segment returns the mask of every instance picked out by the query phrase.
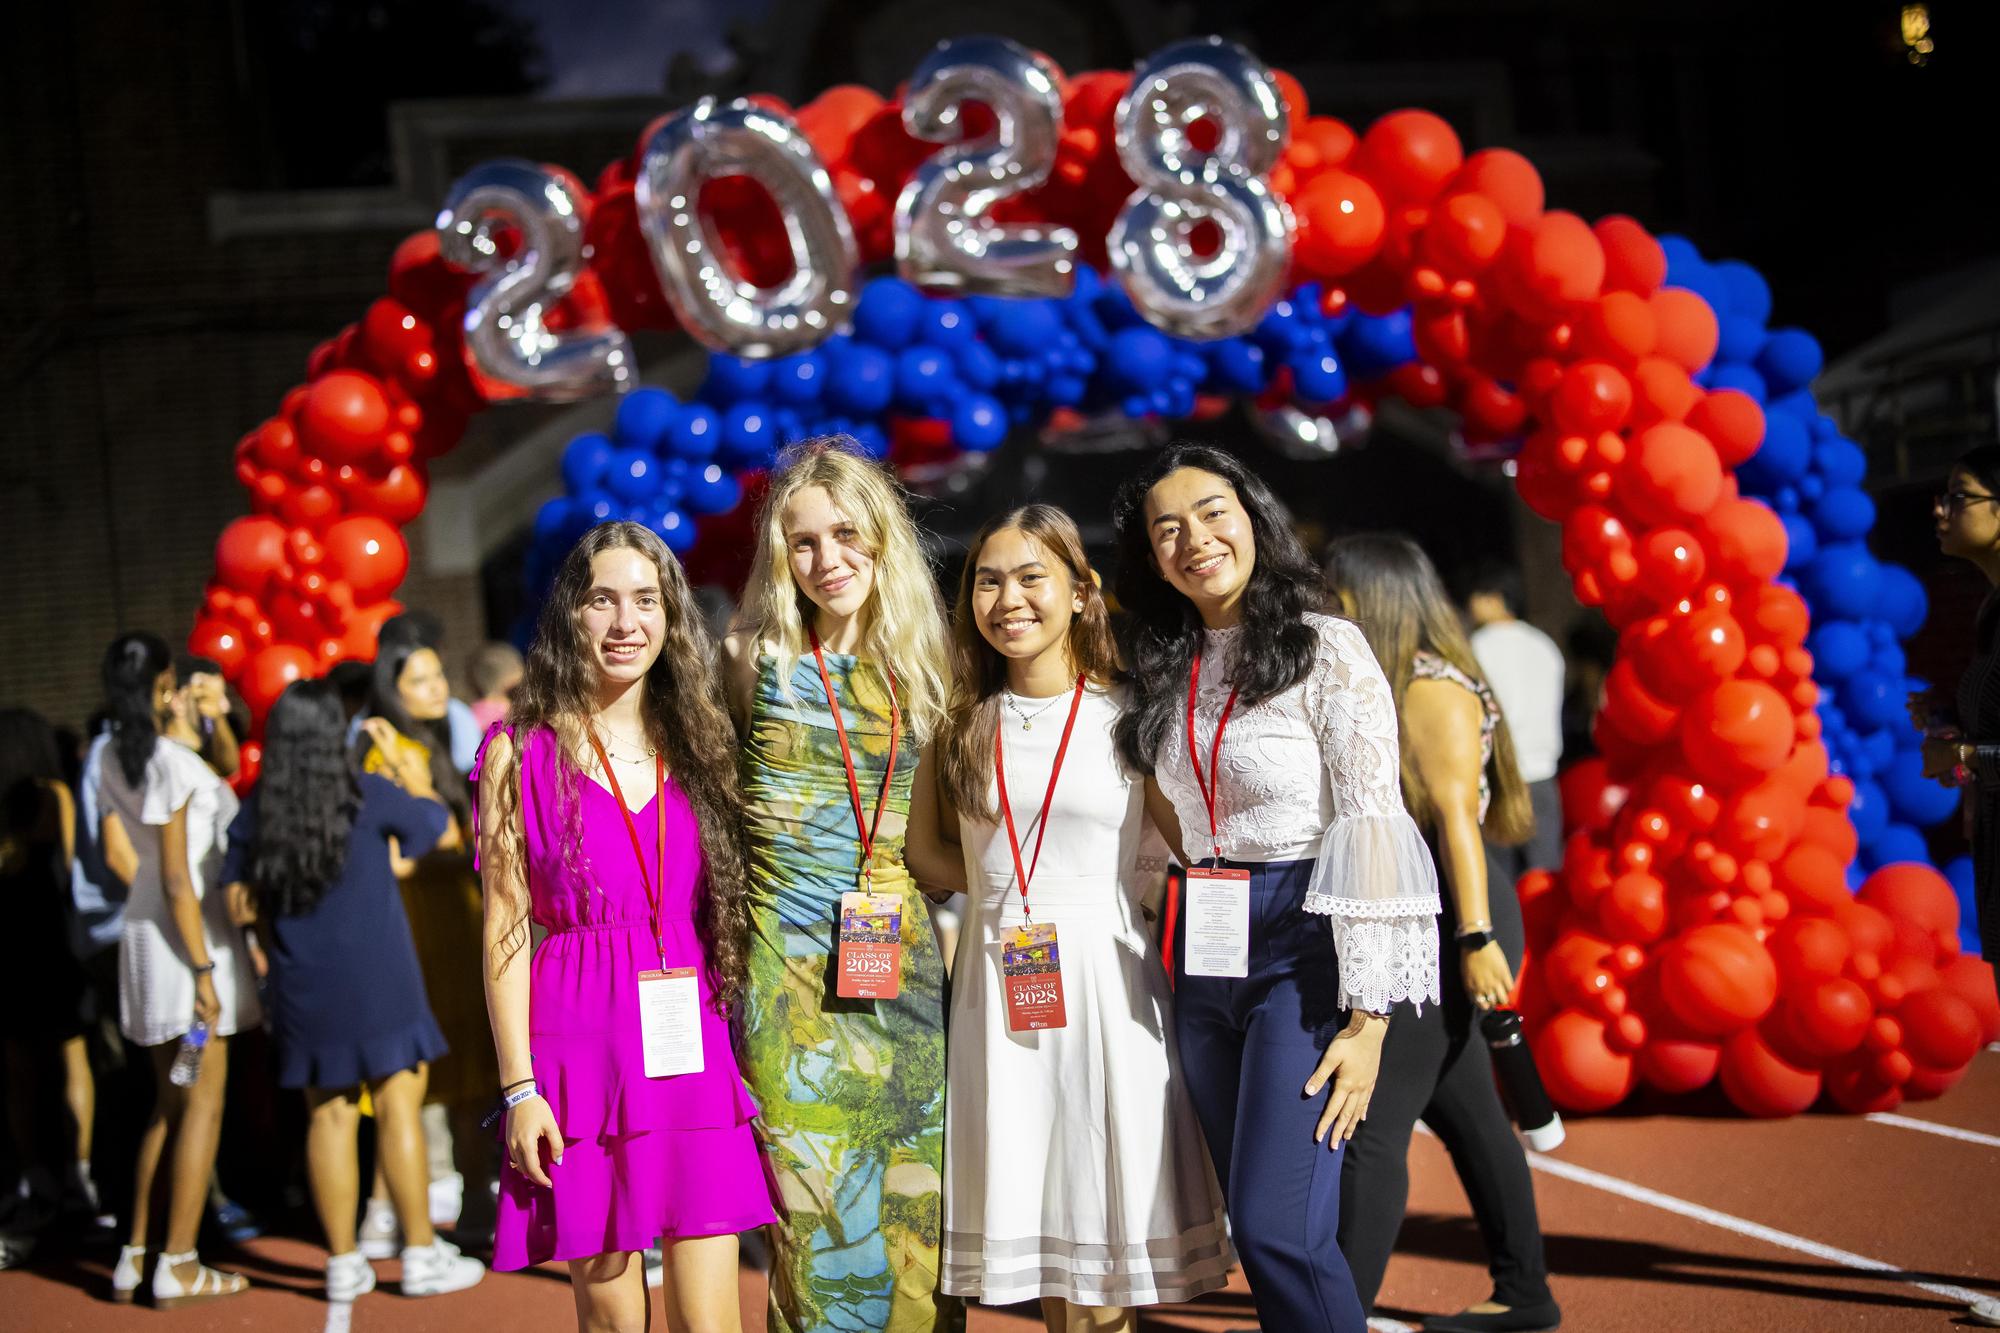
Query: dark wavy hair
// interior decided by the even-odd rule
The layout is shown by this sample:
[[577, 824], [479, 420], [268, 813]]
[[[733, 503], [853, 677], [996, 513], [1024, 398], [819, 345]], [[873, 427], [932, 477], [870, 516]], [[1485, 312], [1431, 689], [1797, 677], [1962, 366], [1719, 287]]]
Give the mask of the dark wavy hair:
[[997, 818], [988, 788], [993, 778], [994, 738], [1000, 715], [1000, 693], [1007, 682], [1007, 661], [981, 634], [972, 608], [979, 554], [987, 541], [998, 532], [1015, 529], [1039, 544], [1083, 599], [1083, 609], [1072, 617], [1066, 645], [1071, 667], [1101, 687], [1112, 683], [1120, 673], [1107, 607], [1091, 571], [1079, 531], [1070, 516], [1058, 507], [1033, 503], [988, 520], [968, 543], [953, 612], [954, 680], [947, 726], [939, 748], [942, 785], [960, 813], [979, 819]]
[[[423, 744], [428, 751], [432, 784], [440, 800], [454, 813], [462, 829], [469, 829], [472, 814], [470, 784], [452, 763], [448, 717], [431, 720], [416, 720], [402, 701], [398, 682], [412, 655], [425, 649], [438, 653], [434, 642], [408, 629], [385, 628], [374, 664], [368, 709], [370, 715], [385, 719], [400, 735]], [[369, 743], [363, 737], [362, 751], [365, 755]]]
[[349, 836], [360, 801], [360, 785], [346, 742], [346, 718], [338, 685], [322, 678], [294, 682], [280, 695], [267, 718], [262, 765], [257, 790], [258, 811], [256, 840], [246, 861], [246, 875], [264, 910], [272, 916], [298, 916], [313, 910], [344, 867]]
[[160, 733], [153, 692], [158, 677], [173, 666], [173, 657], [165, 641], [151, 632], [135, 631], [118, 636], [107, 649], [102, 668], [103, 687], [112, 735], [111, 749], [130, 787], [139, 789]]
[[1220, 477], [1234, 490], [1250, 521], [1256, 548], [1252, 571], [1242, 598], [1242, 635], [1257, 651], [1237, 654], [1230, 683], [1240, 690], [1239, 707], [1249, 707], [1278, 695], [1303, 680], [1313, 665], [1317, 641], [1304, 613], [1326, 610], [1328, 598], [1322, 575], [1293, 530], [1289, 513], [1268, 486], [1236, 457], [1212, 446], [1178, 442], [1156, 453], [1122, 483], [1112, 505], [1118, 564], [1114, 589], [1126, 616], [1126, 649], [1134, 690], [1133, 703], [1117, 722], [1115, 736], [1122, 755], [1135, 770], [1151, 774], [1160, 745], [1184, 709], [1189, 672], [1204, 629], [1195, 605], [1164, 580], [1156, 565], [1144, 506], [1151, 489], [1176, 470], [1195, 469]]
[[[738, 739], [724, 704], [715, 643], [680, 565], [656, 533], [634, 522], [609, 522], [593, 527], [562, 561], [544, 606], [507, 719], [514, 736], [513, 763], [508, 771], [483, 770], [480, 781], [499, 781], [499, 824], [489, 832], [500, 880], [512, 892], [507, 936], [521, 938], [529, 907], [525, 889], [526, 852], [518, 768], [528, 740], [541, 727], [551, 731], [559, 744], [558, 808], [573, 812], [583, 777], [574, 757], [586, 747], [598, 679], [591, 639], [582, 618], [593, 585], [592, 562], [600, 552], [635, 550], [657, 566], [666, 622], [665, 643], [647, 678], [643, 712], [647, 740], [663, 754], [695, 817], [704, 859], [696, 916], [717, 1008], [726, 1012], [747, 974], [748, 882], [737, 765]], [[574, 838], [563, 848], [566, 859], [578, 854]]]
[[54, 730], [40, 714], [23, 707], [0, 708], [0, 833], [23, 835], [33, 829], [46, 806], [47, 784], [64, 781]]

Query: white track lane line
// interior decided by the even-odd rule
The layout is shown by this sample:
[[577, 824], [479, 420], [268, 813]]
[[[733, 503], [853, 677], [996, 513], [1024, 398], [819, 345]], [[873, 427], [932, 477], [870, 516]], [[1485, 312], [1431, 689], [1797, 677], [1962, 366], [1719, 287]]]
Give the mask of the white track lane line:
[[1864, 1118], [1873, 1122], [1927, 1133], [1988, 1147], [2000, 1148], [2000, 1136], [1938, 1124], [1911, 1117], [1889, 1113], [1869, 1113]]
[[1529, 1151], [1525, 1154], [1531, 1166], [1551, 1175], [1638, 1202], [1756, 1240], [1841, 1265], [1857, 1271], [1901, 1281], [1957, 1303], [1968, 1304], [1985, 1298], [1981, 1293], [1949, 1284], [1925, 1281], [1896, 1266], [1728, 1214], [1565, 1161]]

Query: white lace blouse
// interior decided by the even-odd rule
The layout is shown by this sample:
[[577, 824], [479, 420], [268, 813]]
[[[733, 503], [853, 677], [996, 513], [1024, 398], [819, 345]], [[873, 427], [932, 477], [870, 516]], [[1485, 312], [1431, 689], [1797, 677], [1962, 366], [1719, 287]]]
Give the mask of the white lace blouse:
[[[1331, 917], [1343, 994], [1351, 1006], [1381, 1013], [1400, 1000], [1439, 1002], [1438, 881], [1429, 850], [1401, 800], [1398, 726], [1390, 687], [1358, 627], [1340, 619], [1308, 613], [1319, 642], [1316, 661], [1303, 682], [1253, 707], [1237, 706], [1226, 730], [1217, 783], [1217, 837], [1223, 858], [1237, 862], [1316, 861], [1304, 909]], [[1156, 759], [1157, 782], [1176, 810], [1189, 856], [1212, 855], [1208, 811], [1190, 765], [1184, 724], [1171, 727]], [[1241, 630], [1206, 630], [1196, 708], [1196, 732], [1205, 771], [1218, 720], [1228, 699]]]

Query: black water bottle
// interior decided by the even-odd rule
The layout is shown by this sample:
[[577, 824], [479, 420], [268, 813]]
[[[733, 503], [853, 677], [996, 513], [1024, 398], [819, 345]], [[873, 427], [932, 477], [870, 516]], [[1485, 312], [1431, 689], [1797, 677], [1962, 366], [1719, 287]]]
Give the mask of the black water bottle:
[[1565, 1137], [1563, 1125], [1547, 1094], [1523, 1035], [1521, 1015], [1515, 1010], [1495, 1008], [1482, 1015], [1481, 1025], [1503, 1093], [1528, 1146], [1539, 1152], [1551, 1151], [1562, 1143]]

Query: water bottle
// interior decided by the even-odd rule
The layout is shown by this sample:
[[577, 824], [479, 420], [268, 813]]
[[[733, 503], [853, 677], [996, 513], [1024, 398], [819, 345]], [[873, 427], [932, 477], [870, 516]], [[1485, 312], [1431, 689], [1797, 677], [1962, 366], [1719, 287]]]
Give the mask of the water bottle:
[[207, 1024], [197, 1020], [182, 1039], [169, 1075], [170, 1081], [174, 1086], [183, 1088], [192, 1087], [198, 1078], [209, 1032]]
[[1509, 1009], [1492, 1009], [1482, 1015], [1481, 1024], [1504, 1095], [1528, 1145], [1536, 1151], [1549, 1152], [1564, 1142], [1565, 1132], [1559, 1116], [1548, 1097], [1522, 1033], [1520, 1013]]

